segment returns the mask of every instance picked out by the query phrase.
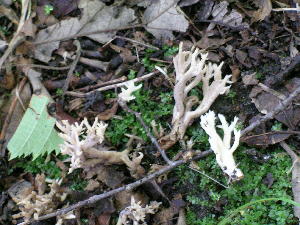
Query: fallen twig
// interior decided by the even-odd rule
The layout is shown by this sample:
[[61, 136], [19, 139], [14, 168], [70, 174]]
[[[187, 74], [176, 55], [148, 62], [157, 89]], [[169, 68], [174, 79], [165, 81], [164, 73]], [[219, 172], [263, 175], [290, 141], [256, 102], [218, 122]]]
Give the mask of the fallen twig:
[[141, 45], [145, 47], [150, 48], [156, 50], [160, 50], [159, 48], [152, 45], [140, 42], [133, 39], [128, 38], [120, 36], [119, 37], [118, 35], [114, 37], [117, 38], [125, 40], [136, 44]]
[[77, 40], [75, 40], [74, 43], [75, 44], [77, 48], [76, 52], [76, 56], [70, 67], [69, 71], [68, 72], [66, 80], [63, 87], [63, 96], [64, 94], [67, 90], [69, 88], [69, 84], [76, 66], [78, 63], [81, 53], [81, 46], [79, 41]]
[[21, 16], [17, 30], [14, 34], [14, 35], [8, 46], [8, 47], [0, 59], [0, 68], [2, 68], [3, 63], [4, 63], [11, 53], [25, 38], [25, 37], [22, 32], [23, 27], [26, 21], [30, 15], [29, 14], [31, 5], [31, 1], [29, 0], [25, 0], [23, 1], [22, 2], [22, 7]]
[[105, 82], [100, 81], [100, 82], [94, 85], [88, 85], [88, 86], [77, 89], [74, 91], [81, 91], [85, 92], [90, 91], [94, 89], [110, 85], [115, 84], [122, 82], [123, 82], [127, 81], [127, 77], [125, 76], [121, 76], [123, 77], [118, 78]]
[[[26, 67], [37, 68], [49, 70], [66, 70], [70, 68], [70, 66], [57, 67], [53, 66], [49, 66], [37, 64], [26, 64], [10, 63], [6, 63], [6, 65], [8, 65], [20, 67]], [[3, 68], [5, 68], [3, 65], [0, 69]]]
[[130, 109], [125, 102], [121, 101], [119, 102], [120, 106], [126, 111], [134, 115], [139, 121], [143, 127], [146, 132], [147, 136], [149, 137], [151, 141], [154, 145], [159, 151], [164, 160], [166, 161], [168, 165], [172, 165], [174, 162], [169, 159], [165, 152], [160, 146], [158, 142], [155, 137], [151, 134], [151, 132], [149, 128], [145, 123], [141, 116], [141, 114]]
[[[282, 141], [283, 142], [280, 142], [281, 147], [288, 153], [292, 160], [292, 165], [293, 163], [292, 170], [292, 188], [294, 199], [295, 202], [300, 203], [300, 162], [299, 157], [289, 146], [286, 142]], [[294, 214], [300, 221], [300, 207], [296, 206], [294, 206]]]
[[34, 221], [40, 221], [44, 220], [61, 215], [63, 215], [71, 211], [94, 203], [100, 200], [107, 198], [116, 194], [123, 191], [128, 191], [133, 189], [159, 176], [181, 165], [191, 161], [193, 160], [197, 160], [205, 157], [212, 153], [212, 150], [208, 150], [200, 153], [191, 160], [185, 161], [186, 160], [181, 160], [175, 161], [172, 165], [168, 165], [160, 170], [154, 173], [150, 174], [143, 178], [134, 182], [129, 184], [98, 195], [95, 195], [85, 200], [76, 203], [68, 207], [60, 209], [54, 212], [40, 217], [36, 220], [31, 220], [27, 222], [23, 222], [18, 224], [19, 225], [25, 225], [30, 224]]
[[[114, 84], [103, 87], [101, 87], [97, 89], [86, 93], [70, 91], [68, 91], [64, 94], [76, 97], [80, 97], [82, 98], [86, 97], [92, 93], [96, 91], [104, 91], [113, 89], [121, 87], [123, 87], [127, 81], [124, 82], [115, 84]], [[143, 76], [133, 79], [132, 81], [136, 82], [140, 82], [141, 81], [146, 80], [157, 74], [159, 74], [159, 71], [156, 71], [152, 72]]]

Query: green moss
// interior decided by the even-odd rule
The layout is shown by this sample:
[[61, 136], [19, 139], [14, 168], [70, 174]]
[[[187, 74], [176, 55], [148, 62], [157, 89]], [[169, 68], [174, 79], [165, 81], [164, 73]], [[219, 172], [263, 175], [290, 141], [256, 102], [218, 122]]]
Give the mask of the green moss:
[[[173, 107], [173, 98], [171, 92], [163, 93], [159, 94], [159, 96], [154, 96], [155, 91], [145, 90], [140, 90], [135, 93], [136, 99], [127, 105], [134, 111], [140, 112], [144, 121], [149, 127], [152, 120], [158, 121], [162, 121], [162, 125], [166, 125], [165, 119], [168, 118], [172, 111]], [[119, 145], [128, 141], [128, 138], [124, 134], [128, 133], [130, 134], [134, 134], [141, 137], [146, 141], [148, 139], [145, 131], [141, 125], [136, 119], [134, 115], [123, 111], [121, 111], [118, 115], [122, 117], [122, 120], [118, 119], [112, 119], [107, 129], [106, 134], [107, 139], [114, 145]]]
[[[14, 165], [14, 169], [22, 168], [25, 172], [31, 173], [35, 175], [36, 174], [42, 174], [42, 173], [46, 175], [46, 177], [53, 179], [57, 179], [61, 177], [61, 171], [56, 165], [55, 161], [51, 160], [46, 160], [46, 156], [41, 156], [36, 159], [32, 161], [27, 159], [22, 159], [18, 160], [16, 164]], [[61, 154], [59, 157], [63, 157]]]
[[[273, 197], [292, 199], [291, 190], [291, 174], [287, 174], [292, 165], [289, 157], [278, 148], [272, 154], [272, 158], [267, 162], [263, 164], [259, 164], [255, 162], [246, 155], [241, 147], [237, 150], [236, 161], [239, 162], [239, 166], [245, 175], [244, 179], [237, 183], [231, 184], [229, 189], [225, 189], [211, 180], [197, 173], [192, 171], [186, 167], [181, 167], [175, 170], [179, 178], [178, 187], [183, 184], [190, 186], [186, 199], [188, 203], [187, 218], [188, 224], [193, 225], [216, 224], [238, 207], [255, 200]], [[239, 215], [233, 218], [230, 225], [269, 224], [296, 224], [293, 215], [292, 206], [281, 202], [266, 202], [253, 205], [245, 210], [241, 211]], [[226, 180], [221, 170], [216, 163], [213, 155], [198, 162], [199, 167], [207, 174], [216, 179], [220, 182], [226, 184]], [[214, 208], [219, 199], [226, 199], [227, 202], [221, 212], [216, 212]], [[201, 218], [197, 217], [197, 208], [202, 207], [210, 211], [205, 217]], [[264, 184], [264, 180], [269, 173], [271, 173], [274, 181], [271, 187]], [[208, 199], [201, 198], [203, 192], [207, 192]]]

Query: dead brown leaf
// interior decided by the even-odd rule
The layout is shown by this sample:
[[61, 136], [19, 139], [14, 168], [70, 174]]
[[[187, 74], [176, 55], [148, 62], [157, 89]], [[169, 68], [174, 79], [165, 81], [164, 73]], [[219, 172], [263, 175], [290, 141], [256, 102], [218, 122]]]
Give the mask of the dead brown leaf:
[[255, 0], [254, 3], [260, 8], [254, 12], [252, 18], [252, 22], [262, 21], [263, 20], [268, 16], [269, 16], [272, 10], [272, 5], [271, 0]]
[[86, 173], [86, 177], [87, 179], [91, 179], [92, 177], [96, 176], [97, 181], [104, 183], [106, 185], [111, 188], [116, 188], [120, 186], [125, 178], [126, 178], [123, 172], [118, 171], [112, 167], [100, 165], [96, 167], [91, 169]]
[[9, 7], [10, 6], [0, 5], [0, 16], [1, 14], [7, 17], [10, 21], [16, 25], [20, 24], [19, 23], [19, 19], [14, 10]]
[[272, 145], [280, 142], [289, 138], [292, 134], [290, 133], [283, 132], [277, 131], [275, 131], [273, 132], [256, 135], [250, 136], [245, 137], [240, 140], [251, 146], [260, 146], [267, 147], [268, 145]]
[[255, 72], [253, 73], [250, 72], [250, 74], [245, 74], [242, 76], [242, 80], [243, 82], [246, 86], [251, 85], [257, 85], [259, 82], [260, 81], [256, 79], [256, 74]]
[[133, 196], [136, 202], [140, 202], [143, 204], [141, 205], [146, 205], [148, 203], [149, 199], [149, 198], [146, 194], [139, 192], [127, 191], [124, 191], [117, 193], [115, 196], [116, 209], [119, 210], [121, 210], [125, 208], [131, 204], [131, 199]]
[[218, 48], [226, 43], [231, 40], [232, 40], [232, 37], [224, 38], [226, 39], [220, 38], [211, 38], [206, 35], [204, 35], [195, 45], [201, 49], [214, 49]]
[[[282, 99], [281, 99], [277, 96], [271, 93], [268, 93], [264, 91], [259, 87], [254, 87], [249, 95], [256, 107], [261, 113], [266, 114], [274, 109], [277, 105], [281, 103]], [[286, 106], [285, 110], [275, 115], [275, 119], [276, 119], [280, 122], [284, 123], [287, 126], [292, 130], [296, 130], [295, 129], [298, 124], [300, 120], [300, 107], [296, 105], [291, 105], [287, 107]]]
[[240, 73], [241, 73], [239, 68], [238, 65], [231, 65], [230, 68], [232, 72], [232, 82], [234, 83], [239, 79], [240, 75]]
[[105, 121], [110, 119], [116, 114], [118, 107], [118, 103], [116, 100], [113, 104], [113, 106], [111, 108], [107, 109], [104, 111], [98, 114], [97, 116], [99, 119], [100, 120]]

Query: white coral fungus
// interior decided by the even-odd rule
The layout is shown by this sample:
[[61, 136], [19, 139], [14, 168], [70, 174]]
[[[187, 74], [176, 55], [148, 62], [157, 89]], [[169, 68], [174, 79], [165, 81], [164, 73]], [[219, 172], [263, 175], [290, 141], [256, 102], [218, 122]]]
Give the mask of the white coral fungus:
[[[226, 94], [230, 88], [231, 80], [230, 82], [231, 75], [227, 75], [222, 78], [222, 73], [221, 69], [223, 65], [223, 62], [218, 65], [213, 63], [208, 63], [207, 58], [208, 54], [201, 53], [199, 49], [194, 48], [190, 51], [183, 51], [183, 44], [180, 42], [178, 54], [173, 59], [176, 75], [176, 82], [174, 88], [174, 95], [175, 105], [173, 110], [172, 129], [171, 133], [160, 140], [163, 149], [167, 149], [184, 137], [187, 128], [193, 121], [195, 119], [206, 113], [219, 95]], [[192, 90], [202, 82], [202, 93], [203, 97], [201, 101], [197, 96], [192, 94]]]
[[71, 156], [71, 163], [69, 173], [71, 173], [74, 169], [78, 168], [82, 168], [86, 171], [90, 171], [91, 169], [96, 167], [100, 165], [105, 165], [126, 164], [132, 176], [137, 178], [143, 175], [144, 171], [143, 167], [140, 164], [143, 157], [143, 154], [140, 152], [134, 154], [129, 158], [130, 149], [126, 149], [120, 152], [111, 150], [103, 144], [104, 138], [104, 134], [107, 126], [104, 122], [100, 121], [96, 118], [92, 126], [89, 123], [86, 118], [79, 124], [70, 125], [68, 121], [62, 121], [62, 123], [57, 122], [56, 124], [59, 129], [63, 132], [58, 134], [65, 142], [60, 146], [62, 154], [66, 154]]
[[[59, 122], [56, 123], [57, 127], [64, 133], [59, 133], [59, 136], [63, 138], [64, 142], [61, 146], [61, 153], [66, 154], [71, 156], [71, 167], [69, 173], [73, 171], [73, 169], [77, 168], [81, 168], [83, 166], [82, 164], [85, 160], [83, 152], [84, 150], [92, 147], [103, 142], [104, 138], [104, 134], [107, 126], [108, 125], [101, 121], [99, 122], [97, 117], [92, 126], [89, 123], [86, 118], [79, 124], [77, 122], [73, 125], [70, 125], [68, 121], [63, 120], [61, 125]], [[87, 135], [80, 140], [79, 136], [83, 136], [83, 133]]]
[[146, 215], [147, 214], [155, 214], [161, 203], [154, 201], [150, 202], [150, 205], [146, 205], [144, 208], [141, 206], [141, 202], [135, 202], [135, 201], [134, 197], [131, 197], [131, 205], [127, 207], [123, 210], [120, 213], [117, 225], [125, 225], [132, 221], [133, 225], [147, 225], [145, 221]]
[[134, 81], [129, 81], [125, 83], [125, 85], [127, 89], [123, 88], [121, 88], [121, 93], [118, 95], [121, 100], [125, 102], [128, 102], [136, 98], [131, 94], [135, 91], [141, 88], [142, 86], [142, 84], [140, 84], [137, 86], [135, 86]]
[[[224, 133], [223, 140], [216, 131], [216, 126], [215, 121], [216, 117], [214, 111], [210, 111], [201, 117], [201, 126], [209, 136], [209, 141], [211, 148], [214, 152], [216, 156], [216, 161], [223, 171], [225, 173], [233, 180], [238, 180], [243, 178], [243, 174], [241, 170], [237, 168], [235, 161], [233, 157], [233, 153], [237, 148], [239, 144], [240, 135], [240, 131], [235, 128], [238, 119], [239, 118], [235, 117], [233, 122], [229, 125], [225, 118], [222, 114], [217, 114], [221, 122], [221, 125], [217, 126], [218, 128], [222, 128]], [[234, 133], [234, 141], [231, 147], [230, 146], [231, 142], [232, 132]]]

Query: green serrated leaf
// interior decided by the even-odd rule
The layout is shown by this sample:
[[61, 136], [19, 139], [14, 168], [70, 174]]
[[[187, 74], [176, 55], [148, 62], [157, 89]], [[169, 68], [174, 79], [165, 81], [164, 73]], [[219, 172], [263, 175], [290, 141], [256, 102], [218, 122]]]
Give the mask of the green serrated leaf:
[[7, 147], [11, 155], [10, 159], [23, 156], [25, 157], [31, 155], [32, 155], [35, 160], [37, 157], [46, 153], [50, 153], [55, 150], [57, 153], [60, 151], [59, 144], [63, 143], [62, 139], [58, 135], [54, 128], [55, 123], [55, 119], [48, 114], [47, 107], [50, 99], [46, 96], [42, 96], [33, 95], [30, 102], [29, 106], [26, 111], [15, 133], [9, 142]]

